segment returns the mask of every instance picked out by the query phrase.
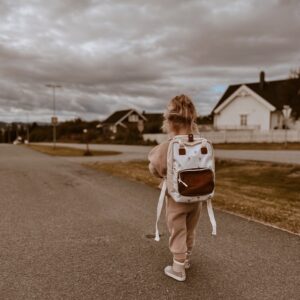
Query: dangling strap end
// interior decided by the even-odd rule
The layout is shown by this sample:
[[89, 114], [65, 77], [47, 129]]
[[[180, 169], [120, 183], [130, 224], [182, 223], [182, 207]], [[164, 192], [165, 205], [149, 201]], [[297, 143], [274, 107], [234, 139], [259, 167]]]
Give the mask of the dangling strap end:
[[212, 235], [216, 236], [217, 235], [216, 228], [217, 227], [213, 228]]
[[157, 207], [157, 211], [156, 226], [155, 236], [154, 240], [158, 242], [160, 239], [158, 227], [158, 224], [162, 209], [165, 196], [167, 187], [166, 180], [167, 179], [164, 179], [162, 188], [158, 203]]
[[216, 221], [214, 215], [212, 206], [211, 199], [208, 199], [207, 202], [207, 208], [209, 217], [212, 227], [212, 235], [216, 236]]
[[155, 236], [154, 240], [158, 242], [160, 241], [160, 238], [158, 230], [156, 230]]

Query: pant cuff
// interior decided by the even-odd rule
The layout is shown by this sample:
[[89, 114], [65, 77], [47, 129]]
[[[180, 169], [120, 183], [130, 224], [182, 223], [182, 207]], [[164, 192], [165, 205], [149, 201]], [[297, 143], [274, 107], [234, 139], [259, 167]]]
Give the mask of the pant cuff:
[[175, 253], [177, 254], [173, 253], [173, 256], [174, 260], [178, 260], [177, 261], [181, 260], [185, 260], [186, 258], [186, 253]]

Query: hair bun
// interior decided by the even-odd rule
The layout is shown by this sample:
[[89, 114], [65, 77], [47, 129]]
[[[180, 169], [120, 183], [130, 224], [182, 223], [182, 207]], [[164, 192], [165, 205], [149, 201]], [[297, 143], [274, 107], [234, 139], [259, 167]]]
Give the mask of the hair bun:
[[193, 132], [198, 132], [198, 128], [195, 122], [197, 117], [197, 113], [194, 105], [191, 99], [187, 95], [182, 94], [174, 97], [169, 103], [167, 107], [167, 110], [164, 115], [165, 120], [163, 125], [163, 129], [167, 132], [170, 132], [170, 124], [173, 129], [176, 128], [189, 128]]

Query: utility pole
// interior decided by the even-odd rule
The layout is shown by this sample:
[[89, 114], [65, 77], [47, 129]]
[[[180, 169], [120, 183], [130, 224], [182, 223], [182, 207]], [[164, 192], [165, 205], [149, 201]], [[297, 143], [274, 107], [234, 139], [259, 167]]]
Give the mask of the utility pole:
[[27, 134], [27, 143], [29, 144], [30, 143], [29, 138], [29, 120], [28, 111], [27, 113], [27, 124], [26, 128]]
[[56, 126], [58, 122], [58, 119], [56, 115], [56, 93], [55, 95], [56, 88], [60, 88], [63, 86], [56, 84], [46, 84], [46, 87], [52, 88], [53, 90], [53, 115], [51, 119], [51, 122], [53, 126], [53, 149], [56, 149]]

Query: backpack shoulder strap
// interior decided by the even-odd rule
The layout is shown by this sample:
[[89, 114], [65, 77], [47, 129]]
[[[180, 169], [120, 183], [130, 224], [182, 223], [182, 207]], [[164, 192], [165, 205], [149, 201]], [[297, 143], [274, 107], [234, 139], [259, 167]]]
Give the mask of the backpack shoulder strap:
[[213, 210], [212, 205], [211, 199], [209, 199], [205, 202], [207, 202], [207, 208], [208, 214], [212, 227], [212, 235], [216, 235], [216, 221], [215, 219]]
[[160, 195], [158, 202], [157, 209], [156, 226], [155, 237], [155, 241], [159, 241], [160, 239], [159, 235], [158, 224], [162, 209], [166, 193], [167, 186], [167, 182], [166, 178], [164, 178], [162, 187]]

